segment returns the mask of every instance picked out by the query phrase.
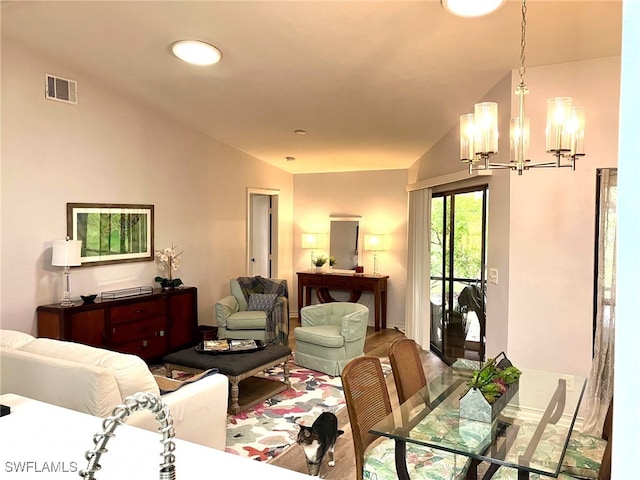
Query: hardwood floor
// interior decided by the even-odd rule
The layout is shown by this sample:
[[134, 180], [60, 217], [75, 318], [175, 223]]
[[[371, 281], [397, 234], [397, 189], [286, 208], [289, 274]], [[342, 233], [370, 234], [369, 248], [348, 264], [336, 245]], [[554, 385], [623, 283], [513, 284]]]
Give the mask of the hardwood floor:
[[[351, 480], [356, 478], [355, 467], [355, 456], [350, 426], [346, 407], [342, 407], [337, 414], [340, 429], [346, 431], [336, 442], [335, 455], [336, 465], [332, 468], [327, 465], [325, 460], [320, 470], [320, 477], [330, 480], [345, 479]], [[372, 327], [368, 327], [367, 336], [364, 350], [365, 354], [387, 359], [389, 346], [394, 339], [405, 335], [396, 329], [388, 329], [377, 332]], [[294, 445], [280, 455], [268, 462], [278, 466], [303, 473], [308, 473], [303, 451], [299, 446]], [[435, 355], [430, 352], [422, 351], [422, 359], [428, 381], [438, 375], [446, 368], [446, 364]], [[393, 377], [391, 373], [386, 378], [392, 405], [397, 407], [398, 401]], [[295, 339], [292, 332], [290, 338], [290, 347], [295, 351]], [[297, 326], [292, 319], [291, 332]]]

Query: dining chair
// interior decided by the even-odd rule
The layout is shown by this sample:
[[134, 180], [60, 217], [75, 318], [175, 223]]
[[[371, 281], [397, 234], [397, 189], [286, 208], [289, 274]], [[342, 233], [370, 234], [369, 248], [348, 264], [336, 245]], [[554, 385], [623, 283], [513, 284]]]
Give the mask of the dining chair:
[[[392, 412], [391, 404], [386, 382], [379, 359], [371, 356], [361, 356], [350, 361], [345, 367], [342, 373], [342, 381], [352, 433], [356, 458], [356, 470], [357, 480], [365, 478], [375, 478], [379, 480], [397, 480], [395, 461], [395, 441], [388, 438], [382, 439], [371, 433], [370, 429]], [[407, 469], [412, 479], [442, 480], [464, 478], [470, 464], [467, 458], [409, 443], [406, 446]]]
[[404, 403], [411, 397], [427, 385], [426, 378], [419, 352], [418, 347], [415, 341], [411, 339], [402, 337], [393, 341], [389, 348], [389, 357], [398, 398], [400, 404]]
[[[600, 437], [585, 434], [577, 431], [572, 431], [558, 479], [563, 480], [581, 479], [610, 480], [611, 476], [612, 423], [613, 407], [613, 400], [611, 400]], [[491, 480], [517, 480], [517, 470], [512, 468], [500, 467]], [[551, 477], [535, 474], [530, 474], [530, 480], [554, 480]]]

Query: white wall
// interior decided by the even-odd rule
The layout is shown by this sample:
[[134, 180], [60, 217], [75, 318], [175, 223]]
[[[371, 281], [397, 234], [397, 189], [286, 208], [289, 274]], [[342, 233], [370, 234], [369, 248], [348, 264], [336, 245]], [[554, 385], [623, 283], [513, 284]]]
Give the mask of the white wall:
[[[186, 284], [198, 287], [200, 320], [213, 318], [215, 301], [227, 293], [229, 278], [246, 274], [246, 191], [248, 187], [280, 189], [280, 222], [279, 277], [291, 279], [292, 176], [229, 146], [172, 122], [162, 113], [148, 110], [115, 93], [85, 72], [74, 70], [3, 39], [2, 44], [2, 108], [1, 273], [0, 319], [2, 327], [36, 333], [35, 312], [37, 305], [58, 302], [62, 295], [61, 269], [51, 266], [51, 240], [66, 236], [66, 202], [135, 203], [155, 205], [155, 235], [156, 249], [175, 243], [185, 252], [178, 275]], [[107, 266], [72, 268], [71, 297], [84, 293], [151, 284], [159, 272], [153, 261]], [[45, 100], [43, 90], [45, 72], [78, 80], [78, 106]]]
[[[591, 364], [591, 356], [594, 250], [596, 168], [616, 165], [620, 58], [616, 57], [527, 69], [526, 80], [531, 92], [526, 96], [526, 113], [531, 119], [533, 161], [546, 161], [549, 155], [544, 153], [544, 136], [547, 98], [563, 95], [573, 95], [575, 104], [585, 106], [587, 116], [586, 143], [587, 156], [579, 161], [577, 171], [542, 169], [527, 171], [522, 176], [504, 171], [495, 171], [489, 181], [489, 222], [488, 267], [499, 269], [499, 285], [488, 285], [487, 332], [487, 353], [492, 356], [504, 349], [516, 365], [587, 375]], [[410, 181], [417, 182], [465, 168], [458, 161], [457, 125], [410, 169]], [[519, 76], [513, 71], [510, 83], [503, 80], [481, 100], [499, 102], [500, 154], [496, 161], [508, 162], [508, 110], [515, 116], [516, 106], [510, 104]]]
[[[388, 290], [387, 328], [397, 327], [404, 328], [405, 314], [406, 268], [407, 244], [407, 195], [406, 190], [407, 170], [374, 171], [299, 175], [294, 175], [294, 212], [295, 224], [293, 228], [293, 263], [296, 271], [304, 271], [310, 268], [310, 250], [300, 248], [302, 233], [324, 233], [327, 242], [321, 251], [328, 256], [329, 216], [358, 215], [362, 217], [361, 228], [363, 234], [372, 233], [386, 233], [389, 245], [387, 251], [378, 253], [380, 274], [389, 275]], [[373, 252], [363, 251], [361, 259], [366, 273], [373, 273]], [[373, 325], [373, 300], [371, 294], [363, 293], [360, 303], [367, 305], [370, 310], [370, 325]], [[292, 311], [297, 311], [297, 298], [292, 301]], [[335, 297], [341, 299], [340, 292], [336, 292]], [[293, 291], [297, 291], [297, 282]]]
[[[586, 156], [578, 162], [577, 171], [542, 169], [525, 172], [522, 177], [512, 174], [510, 196], [510, 261], [508, 350], [514, 361], [523, 366], [588, 375], [592, 356], [596, 189], [596, 168], [617, 166], [617, 153], [620, 61], [618, 57], [528, 69], [526, 79], [531, 92], [527, 97], [526, 111], [531, 120], [532, 139], [531, 152], [533, 161], [545, 161], [550, 155], [544, 153], [544, 134], [546, 118], [546, 98], [571, 94], [576, 105], [584, 105], [586, 113]], [[513, 89], [518, 80], [514, 74]]]

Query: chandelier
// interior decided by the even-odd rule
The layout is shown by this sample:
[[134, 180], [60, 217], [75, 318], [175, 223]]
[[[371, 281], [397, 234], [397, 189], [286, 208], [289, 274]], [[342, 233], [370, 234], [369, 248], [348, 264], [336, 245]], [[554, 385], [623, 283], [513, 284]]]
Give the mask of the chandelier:
[[460, 115], [460, 160], [469, 164], [469, 174], [476, 170], [505, 169], [516, 170], [520, 176], [524, 170], [541, 167], [569, 167], [574, 171], [576, 159], [584, 155], [584, 137], [585, 117], [583, 107], [573, 106], [571, 97], [555, 97], [547, 100], [546, 135], [546, 152], [556, 158], [547, 162], [533, 163], [530, 158], [530, 119], [525, 116], [525, 96], [529, 91], [524, 81], [525, 69], [526, 25], [526, 0], [522, 0], [521, 42], [520, 67], [519, 69], [520, 82], [515, 91], [518, 98], [518, 117], [510, 119], [510, 163], [495, 163], [490, 161], [491, 157], [498, 153], [498, 105], [494, 102], [483, 102], [475, 105], [473, 114]]

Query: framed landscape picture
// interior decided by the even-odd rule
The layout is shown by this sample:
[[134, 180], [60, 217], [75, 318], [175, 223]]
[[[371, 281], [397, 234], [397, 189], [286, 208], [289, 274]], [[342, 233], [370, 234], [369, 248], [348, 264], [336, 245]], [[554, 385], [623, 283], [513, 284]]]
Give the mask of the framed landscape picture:
[[102, 265], [125, 262], [150, 261], [154, 260], [154, 205], [118, 204], [67, 203], [67, 234], [72, 240], [82, 240], [81, 255], [82, 266]]

